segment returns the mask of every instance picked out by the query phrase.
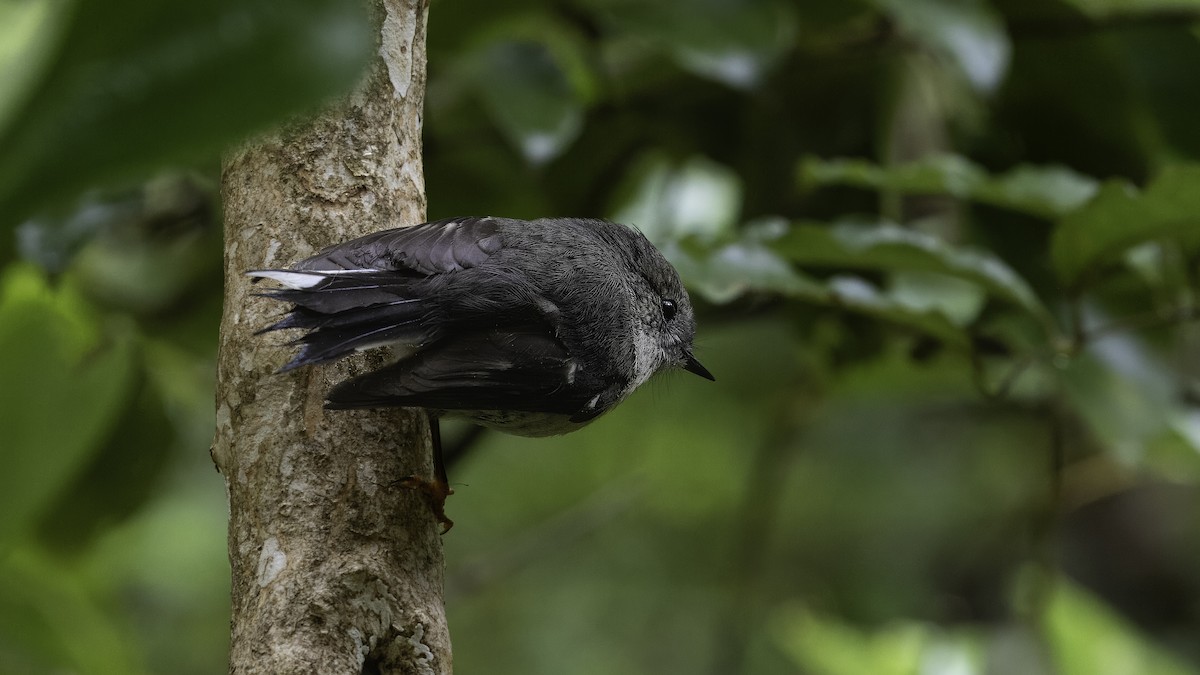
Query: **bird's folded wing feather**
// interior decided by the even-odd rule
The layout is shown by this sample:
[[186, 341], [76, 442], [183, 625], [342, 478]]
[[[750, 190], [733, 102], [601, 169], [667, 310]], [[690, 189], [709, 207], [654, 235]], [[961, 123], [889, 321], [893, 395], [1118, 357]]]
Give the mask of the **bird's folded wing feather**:
[[261, 333], [289, 329], [302, 329], [306, 332], [293, 342], [304, 345], [301, 350], [280, 372], [333, 360], [354, 351], [392, 343], [416, 344], [429, 338], [429, 329], [423, 321], [429, 310], [429, 301], [412, 288], [413, 280], [392, 272], [363, 272], [355, 273], [314, 271], [264, 270], [250, 273], [255, 276], [273, 279], [285, 284], [284, 288], [265, 291], [257, 294], [294, 304], [293, 308], [283, 319], [257, 332]]
[[425, 284], [434, 275], [454, 273], [479, 265], [502, 246], [498, 219], [468, 216], [379, 232], [331, 247], [287, 269], [249, 271], [253, 277], [272, 279], [283, 287], [259, 294], [295, 305], [288, 316], [259, 332], [287, 329], [303, 329], [308, 331], [295, 341], [305, 346], [281, 371], [331, 361], [354, 351], [392, 343], [421, 344], [432, 337], [427, 316], [436, 304]]
[[387, 407], [420, 407], [448, 410], [506, 410], [574, 415], [587, 408], [589, 387], [584, 383], [585, 376], [560, 342], [542, 326], [526, 329], [497, 329], [454, 336], [388, 367], [368, 373], [339, 384], [328, 395], [327, 407], [335, 409]]
[[413, 226], [381, 231], [330, 247], [294, 266], [295, 270], [344, 270], [369, 269], [405, 272], [423, 276], [458, 271], [479, 265], [499, 249], [503, 242], [499, 231], [500, 219], [489, 217], [458, 217]]

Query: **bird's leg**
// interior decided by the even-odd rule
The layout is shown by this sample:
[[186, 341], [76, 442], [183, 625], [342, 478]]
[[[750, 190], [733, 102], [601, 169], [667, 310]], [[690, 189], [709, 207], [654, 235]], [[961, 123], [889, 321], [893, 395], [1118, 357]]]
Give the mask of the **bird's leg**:
[[449, 486], [447, 473], [440, 430], [440, 418], [430, 413], [429, 416], [429, 422], [431, 431], [433, 452], [433, 467], [435, 480], [445, 487], [446, 495], [453, 494], [453, 490]]
[[442, 526], [442, 535], [452, 528], [454, 523], [445, 514], [444, 506], [446, 498], [454, 492], [449, 485], [443, 456], [439, 418], [430, 412], [429, 417], [433, 455], [434, 477], [432, 481], [416, 475], [411, 475], [399, 481], [401, 486], [410, 489], [417, 490], [424, 494], [429, 504], [430, 509]]

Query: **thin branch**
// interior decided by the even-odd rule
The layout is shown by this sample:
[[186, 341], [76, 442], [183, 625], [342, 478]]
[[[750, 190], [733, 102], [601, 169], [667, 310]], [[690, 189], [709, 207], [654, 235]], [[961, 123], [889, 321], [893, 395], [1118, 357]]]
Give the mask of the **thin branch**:
[[973, 352], [971, 358], [973, 377], [973, 381], [977, 389], [985, 399], [996, 401], [1002, 401], [1008, 398], [1014, 385], [1024, 373], [1039, 360], [1036, 354], [1030, 353], [1021, 356], [1015, 360], [1000, 381], [994, 388], [989, 386], [982, 360], [977, 352]]
[[796, 408], [810, 409], [810, 392], [802, 387], [775, 416], [766, 436], [756, 447], [741, 506], [735, 514], [735, 535], [731, 540], [729, 564], [729, 601], [717, 623], [711, 672], [718, 675], [729, 675], [743, 670], [747, 652], [756, 635], [761, 632], [764, 618], [762, 610], [768, 554], [782, 501], [786, 463], [792, 460], [792, 439], [804, 421], [803, 409], [798, 413]]

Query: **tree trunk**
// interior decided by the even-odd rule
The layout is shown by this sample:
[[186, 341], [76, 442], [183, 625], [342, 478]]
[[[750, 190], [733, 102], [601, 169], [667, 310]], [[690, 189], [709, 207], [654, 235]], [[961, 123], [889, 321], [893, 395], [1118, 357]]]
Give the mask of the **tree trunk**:
[[438, 525], [420, 496], [395, 485], [405, 475], [431, 476], [429, 434], [425, 416], [409, 411], [324, 411], [323, 397], [333, 383], [381, 364], [382, 355], [359, 355], [332, 365], [273, 375], [293, 351], [278, 334], [252, 335], [281, 315], [281, 304], [253, 295], [245, 270], [287, 266], [325, 246], [383, 228], [424, 221], [420, 131], [425, 82], [425, 0], [373, 0], [380, 41], [379, 56], [358, 88], [347, 100], [310, 121], [294, 125], [232, 155], [224, 167], [222, 191], [225, 207], [225, 300], [218, 365], [217, 427], [212, 456], [227, 483], [230, 506], [229, 548], [233, 605], [230, 671], [237, 673], [451, 673], [451, 654], [443, 602], [443, 557]]

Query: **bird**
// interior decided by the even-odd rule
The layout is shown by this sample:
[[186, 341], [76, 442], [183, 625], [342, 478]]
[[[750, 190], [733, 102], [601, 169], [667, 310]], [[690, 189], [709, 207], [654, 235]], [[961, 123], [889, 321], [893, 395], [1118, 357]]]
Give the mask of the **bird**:
[[693, 355], [696, 326], [692, 304], [676, 270], [640, 231], [618, 223], [592, 218], [544, 218], [532, 221], [487, 216], [452, 218], [380, 231], [329, 247], [286, 268], [248, 271], [255, 281], [272, 280], [278, 287], [255, 294], [292, 305], [285, 316], [256, 334], [287, 330], [304, 331], [292, 342], [301, 348], [278, 372], [328, 363], [359, 351], [390, 346], [397, 358], [390, 364], [336, 384], [326, 395], [326, 409], [421, 408], [429, 411], [434, 438], [435, 479], [432, 483], [411, 477], [405, 483], [428, 493], [446, 532], [452, 524], [440, 508], [451, 491], [441, 457], [438, 418], [451, 415], [510, 434], [533, 437], [560, 435], [580, 429], [615, 407], [659, 371], [678, 368], [710, 380], [716, 379]]

